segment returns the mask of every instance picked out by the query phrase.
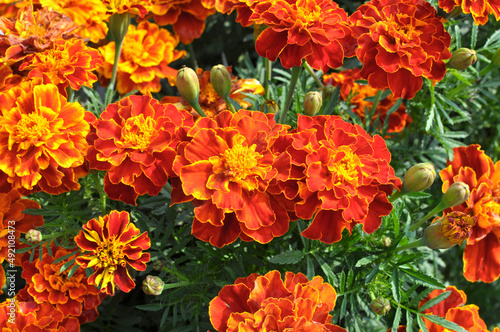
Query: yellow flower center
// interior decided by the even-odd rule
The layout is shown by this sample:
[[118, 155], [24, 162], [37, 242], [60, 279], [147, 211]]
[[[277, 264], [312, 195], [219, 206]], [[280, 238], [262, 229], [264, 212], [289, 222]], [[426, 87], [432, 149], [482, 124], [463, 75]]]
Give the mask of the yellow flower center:
[[147, 149], [153, 140], [156, 136], [155, 123], [154, 119], [149, 117], [145, 119], [143, 115], [141, 115], [127, 119], [122, 131], [122, 138], [124, 143], [129, 147], [143, 151]]
[[109, 240], [101, 242], [96, 249], [96, 255], [99, 262], [96, 264], [97, 268], [101, 268], [108, 269], [108, 273], [112, 274], [116, 269], [120, 265], [125, 267], [126, 263], [123, 252], [123, 244], [115, 240], [115, 236], [112, 236]]
[[358, 156], [351, 151], [349, 147], [345, 146], [341, 146], [334, 156], [332, 157], [328, 167], [330, 171], [332, 176], [332, 180], [334, 184], [347, 183], [353, 183], [357, 184], [359, 176], [359, 172], [358, 167], [363, 165], [362, 164]]
[[297, 3], [297, 10], [296, 19], [301, 21], [307, 26], [311, 25], [319, 21], [322, 14], [321, 8], [317, 5], [315, 1], [307, 0], [299, 1]]
[[225, 174], [231, 177], [232, 181], [238, 182], [245, 179], [248, 176], [254, 174], [254, 167], [256, 167], [259, 159], [263, 156], [257, 152], [255, 152], [256, 146], [255, 144], [249, 147], [248, 146], [244, 146], [239, 142], [233, 146], [233, 148], [226, 150], [223, 154], [222, 158], [225, 168]]
[[207, 83], [201, 87], [199, 98], [201, 104], [211, 104], [217, 101], [220, 97], [216, 92], [213, 87], [212, 83]]
[[441, 230], [442, 235], [450, 241], [450, 243], [456, 244], [460, 244], [470, 236], [471, 232], [471, 228], [475, 225], [477, 221], [477, 217], [473, 216], [460, 212], [452, 212], [443, 218]]
[[40, 139], [46, 135], [50, 133], [50, 124], [48, 120], [42, 116], [38, 114], [32, 113], [27, 114], [22, 114], [21, 119], [15, 127], [14, 136], [14, 140], [19, 143], [28, 140], [36, 140]]

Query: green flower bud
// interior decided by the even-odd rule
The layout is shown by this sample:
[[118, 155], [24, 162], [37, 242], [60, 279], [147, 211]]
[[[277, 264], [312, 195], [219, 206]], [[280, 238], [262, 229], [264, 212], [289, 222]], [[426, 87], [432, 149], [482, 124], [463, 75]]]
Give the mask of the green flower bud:
[[160, 260], [156, 260], [152, 262], [152, 267], [154, 271], [161, 271], [164, 265], [164, 263]]
[[322, 95], [323, 99], [325, 102], [334, 94], [336, 87], [335, 87], [331, 85], [327, 85], [323, 87]]
[[39, 231], [35, 229], [31, 229], [25, 234], [25, 238], [29, 243], [33, 244], [37, 244], [42, 241], [42, 233]]
[[216, 92], [224, 99], [228, 98], [231, 91], [232, 86], [231, 75], [225, 66], [221, 65], [217, 65], [212, 67], [210, 75], [210, 80], [213, 87]]
[[187, 101], [191, 106], [195, 105], [199, 105], [198, 99], [200, 91], [200, 87], [198, 77], [195, 71], [188, 67], [182, 67], [178, 72], [176, 82], [177, 87], [183, 99]]
[[476, 51], [466, 48], [459, 48], [453, 52], [452, 56], [446, 65], [447, 68], [452, 68], [458, 70], [463, 70], [474, 64], [477, 60]]
[[109, 29], [112, 40], [117, 43], [121, 43], [127, 33], [130, 22], [130, 13], [114, 13], [109, 19]]
[[279, 107], [277, 103], [273, 100], [266, 100], [260, 107], [260, 111], [267, 114], [268, 113], [275, 114], [279, 111]]
[[322, 94], [316, 91], [311, 91], [306, 94], [304, 98], [303, 106], [304, 112], [307, 115], [312, 116], [316, 114], [320, 109], [322, 104]]
[[160, 277], [148, 275], [144, 280], [142, 284], [142, 288], [145, 294], [149, 295], [153, 295], [157, 296], [161, 294], [163, 290], [164, 284], [164, 283]]
[[437, 219], [429, 226], [425, 229], [423, 238], [425, 245], [432, 249], [447, 249], [459, 244], [468, 239], [472, 231], [472, 227], [476, 224], [477, 217], [469, 215], [463, 212], [453, 211], [445, 216]]
[[446, 208], [457, 206], [465, 202], [468, 198], [470, 194], [469, 186], [463, 182], [454, 182], [448, 189], [444, 195], [442, 199], [443, 204], [445, 209]]
[[391, 309], [390, 302], [389, 300], [383, 297], [377, 297], [377, 298], [373, 300], [370, 304], [371, 307], [374, 312], [379, 315], [383, 315], [387, 314], [390, 310]]
[[404, 176], [402, 188], [403, 192], [409, 193], [422, 191], [430, 187], [433, 183], [436, 177], [436, 173], [433, 165], [429, 163], [420, 163], [413, 166], [409, 169]]
[[383, 246], [386, 247], [390, 247], [392, 243], [392, 241], [389, 237], [385, 236], [383, 237], [382, 237], [381, 241]]

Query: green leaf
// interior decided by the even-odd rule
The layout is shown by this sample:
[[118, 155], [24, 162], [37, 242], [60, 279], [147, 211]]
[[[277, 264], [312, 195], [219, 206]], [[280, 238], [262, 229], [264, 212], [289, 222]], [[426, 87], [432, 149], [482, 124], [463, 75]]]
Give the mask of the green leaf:
[[426, 286], [434, 288], [444, 289], [445, 285], [441, 283], [441, 282], [434, 278], [426, 275], [420, 272], [414, 271], [410, 269], [400, 268], [400, 272], [401, 271], [409, 275], [414, 281]]
[[417, 322], [421, 330], [421, 332], [428, 332], [428, 330], [422, 318], [422, 315], [418, 315], [417, 318]]
[[[397, 331], [399, 326], [399, 324], [401, 320], [401, 307], [398, 306], [396, 310], [395, 316], [394, 317], [392, 331]], [[411, 331], [410, 329], [409, 331]]]
[[398, 302], [400, 301], [400, 294], [399, 277], [398, 268], [394, 268], [393, 270], [391, 283], [393, 296], [395, 301]]
[[143, 311], [158, 311], [167, 306], [167, 304], [163, 303], [154, 303], [150, 304], [136, 305], [135, 308], [136, 308]]
[[364, 266], [371, 263], [376, 260], [376, 259], [380, 257], [379, 255], [373, 255], [369, 256], [362, 258], [356, 262], [355, 267], [359, 267]]
[[67, 262], [61, 266], [59, 273], [61, 273], [65, 271], [67, 269], [72, 265], [75, 263], [75, 258], [73, 258], [73, 259]]
[[53, 264], [56, 264], [74, 255], [78, 252], [80, 251], [78, 250], [76, 250], [68, 254], [58, 258], [53, 261]]
[[270, 263], [277, 264], [296, 264], [302, 260], [305, 256], [305, 253], [301, 251], [295, 250], [291, 250], [293, 251], [288, 251], [280, 253], [268, 259]]
[[419, 310], [421, 312], [427, 309], [432, 307], [450, 296], [451, 292], [452, 291], [447, 291], [443, 293], [428, 301], [424, 304], [422, 306]]
[[424, 315], [424, 317], [430, 321], [447, 329], [450, 330], [458, 332], [467, 332], [467, 330], [455, 323], [447, 320], [444, 318], [438, 316], [432, 315]]
[[406, 313], [406, 323], [407, 331], [413, 331], [413, 316], [411, 311], [407, 310]]
[[380, 268], [380, 264], [378, 264], [370, 271], [365, 280], [365, 284], [366, 284], [370, 283], [373, 278], [378, 274]]

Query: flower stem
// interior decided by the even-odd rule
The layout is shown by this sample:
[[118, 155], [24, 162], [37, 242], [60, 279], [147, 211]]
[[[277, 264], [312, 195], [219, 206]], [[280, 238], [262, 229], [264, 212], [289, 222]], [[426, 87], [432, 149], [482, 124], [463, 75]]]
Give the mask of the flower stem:
[[190, 105], [195, 109], [195, 111], [202, 117], [207, 117], [200, 105], [197, 99], [194, 103]]
[[392, 194], [388, 199], [390, 203], [392, 203], [398, 199], [405, 195], [405, 193], [401, 190], [402, 191], [397, 191]]
[[195, 55], [193, 45], [192, 47], [192, 43], [186, 45], [188, 53], [189, 53], [192, 63], [193, 68], [195, 71], [199, 68], [198, 65]]
[[286, 116], [290, 107], [294, 94], [295, 87], [298, 80], [298, 78], [302, 68], [302, 66], [298, 67], [293, 67], [292, 70], [291, 75], [291, 79], [289, 83], [289, 88], [288, 93], [286, 99], [285, 105], [282, 110], [278, 113], [277, 114], [278, 117], [277, 122], [281, 124], [287, 123], [286, 122]]
[[112, 76], [107, 88], [105, 96], [105, 100], [104, 107], [105, 109], [111, 102], [113, 97], [114, 89], [116, 81], [118, 65], [120, 59], [121, 51], [123, 43], [123, 39], [115, 42], [115, 55], [113, 67], [112, 72]]
[[409, 231], [414, 231], [423, 224], [423, 223], [436, 214], [442, 211], [447, 207], [445, 205], [442, 200], [441, 202], [426, 215], [420, 219], [413, 225], [409, 228]]
[[267, 58], [264, 59], [265, 65], [265, 73], [264, 90], [265, 88], [264, 97], [267, 101], [270, 97], [269, 85], [272, 78], [272, 62]]
[[321, 81], [316, 75], [314, 72], [313, 68], [306, 62], [304, 62], [304, 66], [305, 68], [314, 79], [316, 83], [317, 83], [319, 88], [322, 89], [324, 88], [324, 84]]
[[98, 191], [99, 195], [100, 206], [100, 210], [102, 214], [106, 214], [106, 200], [107, 196], [102, 186], [101, 187], [101, 183], [98, 172], [93, 172], [92, 175], [93, 180], [96, 187]]
[[421, 238], [414, 241], [410, 242], [405, 245], [400, 246], [396, 248], [396, 250], [397, 252], [413, 248], [422, 246], [426, 246], [425, 245], [423, 238]]
[[483, 76], [490, 72], [491, 71], [497, 67], [491, 63], [488, 64], [488, 65], [479, 72], [479, 76]]

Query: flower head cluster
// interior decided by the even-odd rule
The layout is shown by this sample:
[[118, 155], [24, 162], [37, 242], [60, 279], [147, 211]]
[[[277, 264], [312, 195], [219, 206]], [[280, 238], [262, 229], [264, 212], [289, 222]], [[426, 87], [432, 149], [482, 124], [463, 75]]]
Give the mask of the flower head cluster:
[[286, 272], [284, 280], [281, 279], [281, 274], [277, 271], [271, 271], [264, 275], [255, 273], [245, 278], [238, 278], [233, 285], [224, 286], [219, 293], [210, 303], [209, 311], [211, 323], [218, 332], [255, 331], [321, 331], [346, 332], [346, 330], [336, 325], [331, 324], [332, 317], [328, 314], [334, 308], [336, 299], [336, 292], [330, 284], [324, 283], [322, 278], [317, 276], [310, 280], [301, 273]]
[[357, 58], [363, 63], [361, 76], [367, 79], [370, 86], [379, 90], [390, 89], [395, 98], [412, 99], [421, 88], [423, 81], [423, 77], [436, 81], [442, 80], [446, 72], [444, 60], [451, 58], [449, 49], [451, 38], [443, 26], [442, 19], [438, 17], [435, 10], [429, 2], [422, 0], [373, 0], [361, 6], [350, 18], [354, 36], [357, 40], [358, 47], [356, 51]]
[[[143, 95], [147, 92], [159, 92], [161, 88], [160, 79], [167, 78], [172, 81], [176, 78], [177, 71], [167, 65], [183, 56], [186, 52], [174, 50], [179, 42], [178, 37], [171, 34], [168, 30], [159, 28], [156, 24], [145, 21], [135, 26], [131, 25], [124, 39], [117, 72], [117, 82], [116, 89], [121, 94], [125, 94], [138, 89]], [[104, 62], [102, 68], [97, 70], [100, 77], [101, 83], [106, 84], [111, 78], [115, 55], [115, 42], [111, 42], [104, 46], [99, 48]]]
[[205, 21], [207, 17], [213, 15], [215, 12], [215, 0], [182, 0], [178, 1], [162, 0], [153, 0], [153, 6], [151, 11], [154, 15], [155, 22], [161, 26], [168, 25], [173, 25], [174, 33], [179, 36], [180, 40], [183, 44], [189, 44], [201, 36], [205, 28]]
[[131, 204], [135, 204], [137, 197], [144, 194], [157, 195], [172, 175], [172, 164], [176, 154], [176, 146], [187, 129], [193, 125], [193, 118], [187, 111], [179, 110], [172, 105], [163, 105], [149, 95], [144, 96], [130, 96], [108, 106], [101, 116], [99, 120], [95, 119], [92, 124], [96, 131], [88, 137], [91, 141], [88, 157], [90, 168], [107, 171], [104, 180], [104, 189], [110, 198]]
[[313, 69], [321, 69], [324, 73], [330, 68], [336, 68], [342, 65], [344, 57], [354, 56], [354, 46], [346, 12], [334, 2], [329, 0], [303, 0], [293, 1], [278, 0], [274, 1], [261, 1], [254, 6], [253, 13], [249, 19], [258, 24], [263, 24], [268, 27], [258, 36], [255, 46], [258, 54], [274, 62], [279, 57], [284, 68], [300, 67], [304, 58]]
[[312, 222], [302, 235], [311, 239], [317, 239], [326, 243], [338, 242], [342, 237], [342, 232], [346, 227], [350, 232], [356, 224], [362, 224], [364, 231], [370, 234], [380, 227], [382, 216], [388, 215], [393, 208], [387, 197], [397, 188], [401, 186], [401, 180], [395, 176], [394, 171], [390, 164], [391, 155], [383, 139], [377, 135], [371, 137], [360, 126], [349, 124], [337, 116], [317, 116], [313, 117], [299, 116], [297, 128], [292, 135], [286, 151], [291, 155], [298, 186], [285, 185], [287, 197], [296, 199], [295, 212], [298, 217], [309, 220], [314, 216]]
[[479, 145], [469, 145], [471, 146], [454, 148], [454, 156], [453, 161], [449, 161], [447, 167], [439, 173], [443, 183], [443, 193], [455, 182], [464, 182], [469, 186], [470, 192], [469, 198], [465, 203], [447, 210], [444, 212], [455, 211], [461, 211], [478, 219], [467, 242], [463, 256], [464, 266], [463, 270], [465, 278], [470, 281], [492, 282], [500, 277], [500, 262], [498, 258], [500, 251], [500, 223], [498, 217], [500, 213], [500, 162], [495, 163], [481, 150]]
[[141, 17], [145, 17], [151, 9], [152, 5], [151, 0], [101, 0], [106, 7], [107, 13], [111, 15], [114, 14], [130, 14], [137, 15]]
[[467, 14], [471, 14], [473, 18], [476, 25], [483, 25], [487, 23], [489, 14], [493, 14], [498, 22], [500, 18], [500, 2], [497, 0], [439, 0], [439, 7], [443, 9], [448, 13], [452, 11], [457, 7], [461, 8], [462, 12]]
[[66, 191], [79, 189], [78, 179], [86, 174], [84, 167], [85, 156], [88, 147], [86, 137], [90, 130], [89, 125], [84, 119], [85, 111], [79, 103], [70, 103], [58, 91], [58, 87], [52, 84], [42, 85], [34, 85], [26, 83], [20, 86], [12, 88], [0, 95], [0, 171], [6, 174], [8, 182], [15, 188], [25, 191], [44, 191], [50, 194], [59, 194]]
[[241, 110], [234, 114], [228, 111], [221, 112], [212, 119], [206, 118], [199, 119], [188, 133], [188, 140], [180, 143], [174, 165], [174, 171], [178, 177], [173, 179], [172, 203], [191, 201], [195, 204], [192, 232], [196, 237], [218, 247], [234, 242], [239, 237], [246, 241], [254, 240], [264, 244], [276, 237], [282, 235], [288, 230], [289, 220], [286, 209], [282, 207], [270, 192], [274, 181], [288, 179], [290, 170], [290, 158], [285, 154], [274, 151], [273, 145], [280, 135], [285, 134], [288, 127], [276, 124], [271, 114], [266, 115], [260, 112]]
[[142, 251], [149, 249], [151, 244], [147, 232], [140, 234], [140, 230], [130, 221], [129, 213], [125, 211], [111, 211], [109, 215], [88, 221], [78, 235], [74, 237], [75, 242], [82, 251], [82, 254], [76, 258], [76, 262], [84, 268], [91, 268], [95, 271], [88, 279], [89, 284], [99, 285], [102, 292], [113, 295], [117, 286], [124, 292], [129, 292], [135, 287], [135, 283], [131, 277], [128, 268], [130, 268], [143, 272], [146, 268], [146, 264], [150, 258], [150, 254]]

